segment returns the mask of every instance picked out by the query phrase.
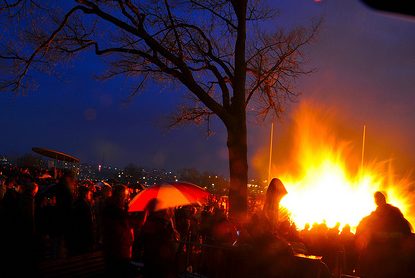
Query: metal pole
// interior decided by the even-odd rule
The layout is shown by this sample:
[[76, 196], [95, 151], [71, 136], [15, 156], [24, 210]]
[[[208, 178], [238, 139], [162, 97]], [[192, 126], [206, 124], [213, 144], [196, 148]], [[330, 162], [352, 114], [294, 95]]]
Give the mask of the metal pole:
[[365, 146], [366, 130], [366, 125], [364, 125], [363, 128], [362, 144], [362, 148], [361, 163], [361, 170], [363, 170], [364, 162]]
[[268, 178], [267, 182], [269, 183], [271, 179], [271, 173], [272, 161], [272, 157], [273, 141], [273, 135], [274, 123], [271, 123], [270, 141], [269, 157], [268, 174]]

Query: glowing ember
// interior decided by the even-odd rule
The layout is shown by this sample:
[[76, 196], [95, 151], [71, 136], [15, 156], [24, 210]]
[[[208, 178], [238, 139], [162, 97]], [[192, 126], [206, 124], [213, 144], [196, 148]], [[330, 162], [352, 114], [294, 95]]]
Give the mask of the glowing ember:
[[[333, 138], [332, 133], [324, 124], [324, 117], [318, 116], [306, 105], [302, 105], [296, 115], [295, 150], [294, 159], [297, 165], [295, 174], [289, 173], [274, 175], [281, 178], [289, 193], [281, 202], [281, 206], [288, 210], [291, 218], [299, 228], [303, 228], [306, 223], [321, 223], [325, 222], [330, 228], [339, 222], [343, 226], [348, 223], [354, 231], [360, 220], [376, 208], [373, 199], [374, 192], [380, 190], [387, 193], [388, 202], [400, 208], [410, 221], [408, 195], [398, 191], [408, 187], [408, 183], [404, 181], [394, 181], [386, 163], [366, 163], [364, 169], [352, 171], [349, 161], [353, 159], [347, 151], [346, 144], [340, 144]], [[355, 169], [360, 168], [355, 165]]]

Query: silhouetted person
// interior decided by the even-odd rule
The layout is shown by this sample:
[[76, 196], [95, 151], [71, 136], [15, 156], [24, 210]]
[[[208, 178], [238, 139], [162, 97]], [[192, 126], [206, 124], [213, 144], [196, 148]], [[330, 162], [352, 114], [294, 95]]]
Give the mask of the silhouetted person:
[[56, 227], [55, 229], [58, 239], [58, 250], [59, 256], [63, 256], [67, 238], [70, 228], [68, 219], [70, 218], [72, 205], [73, 205], [73, 197], [76, 184], [76, 181], [72, 172], [66, 171], [61, 178], [59, 183], [56, 186], [56, 216], [55, 223]]
[[201, 211], [200, 230], [200, 234], [202, 238], [202, 242], [205, 243], [209, 242], [211, 239], [211, 227], [212, 223], [213, 207], [211, 206], [205, 206], [202, 212]]
[[177, 277], [175, 269], [175, 262], [177, 249], [177, 245], [176, 241], [179, 239], [179, 235], [173, 224], [172, 217], [172, 210], [165, 210], [155, 211], [156, 203], [157, 202], [154, 198], [149, 204], [147, 209], [148, 215], [140, 233], [140, 241], [143, 247], [144, 271], [144, 277], [155, 277], [164, 278]]
[[16, 177], [9, 177], [5, 182], [5, 192], [2, 200], [0, 204], [0, 209], [3, 209], [9, 212], [12, 210], [16, 211], [15, 210], [10, 208], [14, 206], [17, 204], [18, 193], [16, 189], [17, 187], [17, 182]]
[[7, 189], [6, 182], [5, 178], [0, 175], [0, 206]]
[[342, 247], [343, 245], [345, 257], [344, 273], [348, 274], [352, 274], [354, 269], [356, 268], [357, 260], [357, 252], [355, 244], [355, 236], [351, 231], [350, 225], [346, 224], [343, 228], [339, 236]]
[[377, 208], [371, 217], [377, 218], [374, 221], [376, 225], [376, 229], [380, 232], [395, 233], [399, 233], [403, 235], [407, 235], [411, 234], [411, 228], [409, 222], [405, 219], [403, 215], [399, 209], [391, 205], [386, 202], [386, 198], [384, 194], [380, 192], [376, 192], [374, 196]]
[[402, 257], [402, 253], [400, 251], [407, 239], [411, 234], [411, 228], [409, 223], [404, 217], [399, 209], [387, 203], [385, 195], [380, 192], [376, 192], [374, 197], [377, 209], [359, 223], [356, 234], [358, 247], [360, 251], [359, 268], [360, 273], [365, 277], [371, 278], [402, 277], [415, 277], [405, 272], [406, 267], [405, 263], [406, 259]]
[[35, 238], [34, 213], [34, 196], [36, 195], [38, 188], [37, 184], [29, 181], [25, 177], [23, 185], [19, 180], [20, 184], [16, 185], [19, 189], [19, 192], [15, 191], [9, 191], [8, 201], [4, 203], [1, 211], [2, 217], [1, 226], [2, 232], [0, 252], [1, 252], [1, 262], [4, 263], [0, 268], [0, 277], [25, 277], [29, 274], [35, 275], [36, 243]]
[[128, 188], [122, 185], [118, 185], [114, 187], [112, 196], [110, 197], [103, 210], [103, 244], [106, 260], [108, 277], [128, 277], [129, 265], [131, 255], [131, 249], [133, 241], [133, 234], [128, 219], [128, 214], [126, 208], [126, 202], [128, 195]]
[[37, 244], [35, 231], [34, 210], [35, 210], [34, 201], [35, 196], [38, 191], [38, 185], [33, 182], [27, 181], [26, 184], [22, 185], [18, 200], [18, 224], [16, 237], [17, 239], [15, 248], [18, 250], [19, 264], [15, 271], [23, 276], [35, 275], [35, 263], [37, 252]]
[[181, 207], [176, 210], [175, 215], [175, 220], [176, 228], [179, 233], [182, 240], [187, 240], [188, 236], [189, 236], [190, 224], [190, 220], [188, 216], [189, 212], [189, 208], [187, 207]]
[[266, 192], [265, 199], [263, 210], [266, 216], [269, 220], [271, 224], [273, 230], [275, 227], [277, 223], [278, 225], [278, 216], [279, 204], [281, 200], [287, 193], [285, 187], [281, 181], [277, 178], [273, 178], [270, 183]]
[[104, 185], [101, 189], [101, 190], [98, 194], [95, 199], [95, 205], [94, 205], [96, 217], [96, 234], [97, 242], [100, 246], [101, 245], [103, 241], [103, 212], [105, 208], [108, 201], [112, 195], [112, 187], [109, 185], [105, 185], [104, 183]]
[[139, 211], [137, 212], [133, 212], [129, 214], [130, 224], [133, 230], [134, 240], [134, 242], [132, 248], [132, 260], [135, 261], [142, 261], [143, 257], [143, 251], [141, 243], [139, 239], [141, 231], [145, 221], [146, 215], [147, 214], [143, 211]]
[[83, 186], [78, 189], [78, 198], [74, 203], [71, 211], [70, 224], [70, 232], [68, 236], [68, 250], [71, 255], [77, 255], [93, 251], [94, 239], [94, 219], [95, 219], [92, 208], [92, 196], [93, 192], [87, 187]]
[[6, 183], [6, 191], [0, 207], [0, 223], [1, 221], [0, 234], [1, 245], [0, 250], [0, 277], [10, 277], [13, 273], [13, 264], [17, 261], [19, 252], [16, 248], [18, 239], [17, 235], [19, 227], [19, 194], [16, 189], [17, 187], [17, 177], [9, 177]]
[[246, 264], [248, 268], [249, 275], [245, 275], [244, 277], [292, 277], [287, 274], [287, 270], [293, 262], [292, 259], [292, 251], [286, 241], [276, 236], [273, 231], [271, 222], [268, 217], [261, 213], [253, 215], [247, 226], [247, 232], [249, 236], [246, 238], [247, 250], [247, 259]]
[[216, 245], [223, 245], [230, 246], [236, 241], [237, 237], [237, 230], [234, 224], [229, 221], [223, 209], [216, 207], [214, 211], [212, 218], [211, 229], [212, 243]]

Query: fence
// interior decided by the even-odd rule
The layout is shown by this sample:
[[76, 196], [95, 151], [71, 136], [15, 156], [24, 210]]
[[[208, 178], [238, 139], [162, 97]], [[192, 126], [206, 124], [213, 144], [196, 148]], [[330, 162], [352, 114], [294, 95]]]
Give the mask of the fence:
[[[178, 255], [178, 262], [180, 277], [186, 278], [201, 277], [215, 278], [230, 277], [265, 277], [263, 273], [269, 274], [271, 269], [277, 271], [281, 275], [282, 271], [290, 272], [285, 277], [312, 278], [319, 278], [332, 277], [326, 265], [319, 259], [311, 259], [307, 257], [295, 256], [291, 256], [284, 258], [267, 258], [263, 261], [268, 263], [264, 265], [258, 264], [258, 258], [254, 256], [251, 250], [256, 247], [248, 246], [221, 246], [188, 242], [180, 241], [181, 250]], [[285, 266], [285, 270], [279, 269], [279, 266]]]

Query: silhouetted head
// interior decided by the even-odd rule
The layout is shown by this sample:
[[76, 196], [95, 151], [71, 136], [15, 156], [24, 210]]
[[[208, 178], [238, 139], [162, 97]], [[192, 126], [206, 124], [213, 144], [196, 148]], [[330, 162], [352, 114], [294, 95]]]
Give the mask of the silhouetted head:
[[378, 191], [374, 194], [374, 196], [375, 202], [377, 206], [381, 206], [386, 204], [386, 197], [382, 192]]
[[78, 188], [78, 195], [79, 199], [82, 199], [88, 202], [92, 202], [93, 197], [93, 193], [90, 188], [91, 187], [84, 186], [82, 186]]
[[69, 170], [64, 170], [61, 179], [61, 181], [65, 187], [66, 187], [72, 192], [75, 190], [76, 186], [76, 180], [75, 176], [73, 172]]
[[125, 186], [120, 184], [113, 187], [112, 198], [118, 206], [124, 206], [124, 205], [128, 198], [129, 192], [128, 188]]
[[13, 176], [8, 177], [6, 181], [6, 184], [7, 188], [14, 188], [16, 186], [17, 182], [17, 177], [13, 175]]
[[101, 190], [101, 195], [102, 193], [103, 198], [108, 198], [112, 196], [112, 187], [108, 185], [104, 185]]
[[279, 203], [282, 198], [287, 194], [287, 192], [283, 184], [280, 179], [276, 178], [273, 178], [270, 183], [267, 189], [265, 196], [265, 200], [263, 208], [263, 210], [269, 213], [274, 213], [278, 208]]
[[38, 190], [38, 184], [34, 182], [28, 182], [21, 186], [21, 193], [28, 194], [32, 196], [33, 197], [37, 194]]
[[342, 234], [349, 233], [351, 232], [351, 228], [349, 224], [347, 224], [343, 227], [342, 232]]
[[156, 211], [156, 208], [158, 204], [158, 200], [155, 198], [154, 198], [150, 200], [147, 204], [145, 208], [145, 212], [146, 211], [151, 214], [152, 213]]
[[267, 190], [267, 194], [269, 191], [275, 194], [276, 194], [279, 199], [286, 195], [288, 193], [286, 189], [281, 180], [277, 178], [273, 178], [271, 181]]

